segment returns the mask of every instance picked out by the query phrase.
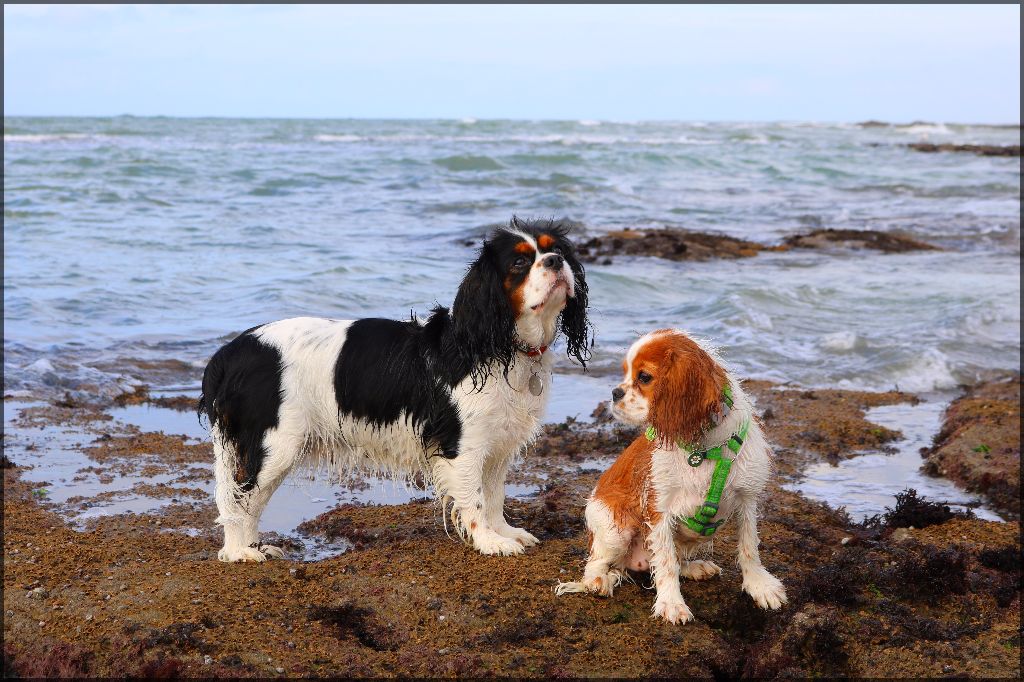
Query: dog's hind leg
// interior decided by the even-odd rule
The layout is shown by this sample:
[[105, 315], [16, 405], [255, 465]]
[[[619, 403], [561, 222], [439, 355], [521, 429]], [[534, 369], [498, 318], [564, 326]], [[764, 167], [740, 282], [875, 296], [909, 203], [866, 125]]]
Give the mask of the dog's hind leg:
[[748, 593], [762, 609], [777, 609], [788, 602], [783, 584], [763, 567], [759, 554], [759, 540], [757, 528], [757, 509], [755, 497], [744, 497], [737, 512], [738, 530], [738, 561], [743, 577], [742, 589]]

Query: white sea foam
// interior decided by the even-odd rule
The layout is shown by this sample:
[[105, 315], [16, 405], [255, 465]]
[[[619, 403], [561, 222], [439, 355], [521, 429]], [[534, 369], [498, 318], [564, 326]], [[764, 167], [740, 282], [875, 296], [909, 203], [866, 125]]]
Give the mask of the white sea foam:
[[8, 134], [4, 133], [4, 142], [33, 143], [74, 140], [93, 138], [99, 138], [99, 135], [92, 135], [81, 133], [38, 134]]
[[745, 313], [750, 321], [752, 326], [760, 330], [769, 331], [773, 330], [774, 326], [772, 318], [769, 314], [751, 308], [746, 310]]
[[314, 137], [315, 140], [323, 142], [357, 142], [366, 139], [359, 135], [349, 134], [319, 134]]
[[905, 126], [898, 126], [895, 130], [911, 135], [916, 135], [924, 137], [932, 134], [941, 135], [948, 135], [954, 133], [945, 124], [939, 123], [937, 124], [916, 124]]
[[681, 135], [674, 141], [680, 144], [693, 145], [716, 145], [721, 143], [716, 140], [703, 139], [697, 138], [692, 138], [686, 135]]
[[41, 358], [24, 367], [24, 369], [38, 373], [54, 372], [55, 369], [52, 363], [46, 358]]
[[855, 332], [849, 331], [842, 331], [824, 335], [821, 339], [821, 347], [826, 350], [836, 352], [847, 352], [864, 345], [864, 341]]
[[595, 126], [599, 126], [603, 123], [601, 121], [595, 120], [583, 119], [585, 120], [578, 120], [578, 124], [582, 126], [586, 126], [590, 127]]
[[[386, 144], [390, 143], [401, 144], [425, 142], [445, 142], [461, 144], [477, 143], [502, 144], [516, 143], [529, 144], [556, 144], [564, 146], [598, 145], [611, 146], [622, 144], [630, 144], [646, 146], [697, 145], [714, 145], [720, 142], [685, 136], [629, 136], [606, 134], [552, 134], [498, 135], [458, 135], [422, 134], [360, 135], [348, 134], [321, 134], [314, 136], [315, 140], [323, 142], [356, 142], [363, 141]], [[764, 137], [762, 142], [745, 140], [753, 144], [765, 144], [768, 140]]]
[[953, 374], [948, 357], [938, 349], [928, 348], [914, 359], [909, 367], [897, 373], [893, 378], [893, 384], [903, 391], [918, 393], [946, 390], [955, 388], [959, 383]]

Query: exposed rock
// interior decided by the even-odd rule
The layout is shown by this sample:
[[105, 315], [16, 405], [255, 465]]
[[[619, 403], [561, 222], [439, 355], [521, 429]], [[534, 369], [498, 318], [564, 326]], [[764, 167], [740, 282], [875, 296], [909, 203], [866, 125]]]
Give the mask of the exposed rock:
[[756, 256], [761, 250], [777, 250], [757, 243], [728, 236], [674, 229], [635, 229], [627, 228], [591, 238], [578, 247], [578, 255], [582, 261], [609, 264], [612, 256], [651, 256], [678, 261], [688, 260], [703, 261], [719, 258], [735, 259]]
[[669, 228], [644, 230], [626, 228], [590, 238], [579, 246], [578, 254], [581, 261], [610, 264], [614, 256], [646, 256], [678, 261], [705, 261], [715, 259], [736, 259], [753, 257], [762, 252], [785, 252], [794, 248], [821, 249], [830, 248], [865, 249], [891, 253], [925, 250], [940, 250], [936, 246], [898, 234], [871, 230], [820, 229], [787, 237], [781, 245], [772, 246], [734, 237]]
[[869, 230], [831, 229], [819, 229], [806, 234], [793, 235], [785, 239], [784, 244], [791, 248], [814, 248], [819, 249], [839, 246], [845, 248], [878, 250], [887, 253], [897, 253], [926, 250], [940, 250], [940, 248], [918, 240], [892, 233]]
[[928, 143], [909, 143], [908, 147], [916, 151], [929, 153], [942, 152], [965, 152], [977, 154], [983, 156], [994, 156], [1017, 157], [1021, 156], [1021, 145], [985, 145], [944, 143], [940, 144]]

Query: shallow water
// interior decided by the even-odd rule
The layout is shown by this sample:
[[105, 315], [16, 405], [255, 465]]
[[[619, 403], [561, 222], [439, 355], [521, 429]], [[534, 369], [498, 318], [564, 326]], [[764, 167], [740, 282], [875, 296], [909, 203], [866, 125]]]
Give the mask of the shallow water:
[[1002, 520], [995, 512], [980, 504], [977, 497], [958, 488], [946, 479], [930, 477], [921, 472], [922, 458], [919, 450], [930, 446], [941, 426], [942, 416], [949, 402], [949, 396], [933, 395], [917, 404], [903, 403], [872, 408], [866, 411], [866, 420], [902, 432], [903, 438], [895, 443], [896, 453], [890, 454], [869, 453], [842, 460], [836, 466], [822, 461], [806, 468], [800, 481], [783, 486], [801, 492], [808, 497], [826, 502], [833, 506], [843, 506], [856, 522], [894, 507], [895, 494], [906, 488], [914, 488], [921, 497], [950, 504], [950, 508], [962, 510], [970, 507], [979, 518], [997, 521]]
[[[193, 463], [186, 467], [190, 473], [205, 473], [206, 477], [191, 477], [187, 482], [173, 483], [184, 471], [161, 474], [137, 475], [117, 473], [110, 464], [100, 465], [81, 451], [97, 439], [98, 434], [77, 426], [46, 426], [42, 428], [18, 424], [17, 418], [22, 409], [45, 404], [4, 400], [5, 454], [19, 465], [28, 468], [23, 478], [38, 484], [35, 489], [40, 500], [71, 520], [74, 527], [84, 530], [95, 518], [123, 514], [148, 514], [175, 503], [196, 504], [212, 503], [214, 490], [212, 463]], [[299, 525], [345, 503], [394, 505], [430, 497], [431, 493], [402, 482], [369, 476], [352, 481], [331, 481], [324, 477], [313, 479], [290, 476], [275, 493], [261, 518], [260, 531], [298, 539], [304, 547], [301, 559], [312, 561], [345, 551], [349, 545], [344, 539], [333, 541], [301, 534], [296, 530]], [[133, 405], [108, 410], [116, 422], [96, 422], [99, 431], [112, 431], [127, 425], [147, 431], [186, 436], [192, 442], [209, 438], [205, 428], [199, 426], [195, 414], [147, 405]], [[134, 489], [139, 484], [169, 484], [180, 489], [201, 489], [209, 497], [197, 501], [187, 495], [162, 498], [151, 497]], [[506, 484], [506, 494], [511, 498], [530, 498], [539, 491], [536, 485]], [[140, 469], [151, 460], [159, 464], [160, 457], [135, 456], [134, 467]], [[175, 528], [193, 534], [216, 528], [211, 514], [209, 528]]]
[[[775, 243], [790, 234], [822, 227], [897, 231], [940, 245], [945, 251], [884, 255], [868, 252], [788, 252], [735, 261], [680, 263], [640, 258], [615, 258], [611, 265], [588, 265], [597, 376], [579, 375], [560, 351], [548, 420], [587, 416], [612, 388], [622, 354], [637, 335], [657, 327], [678, 326], [714, 341], [739, 375], [816, 386], [919, 392], [948, 391], [985, 371], [1020, 366], [1020, 159], [908, 151], [907, 141], [1019, 144], [1019, 129], [933, 124], [870, 129], [846, 124], [798, 123], [407, 121], [4, 117], [4, 394], [26, 397], [111, 397], [144, 383], [166, 392], [196, 394], [203, 365], [217, 346], [254, 324], [296, 315], [401, 317], [449, 303], [486, 226], [520, 217], [568, 216], [593, 233], [625, 227], [677, 226]], [[831, 501], [880, 511], [876, 485], [901, 488], [911, 477], [905, 468], [870, 469], [872, 455], [815, 476], [854, 476], [822, 488]], [[275, 526], [285, 528], [298, 517], [290, 510], [334, 504], [337, 490], [302, 487], [275, 497]], [[141, 406], [118, 414], [139, 426], [200, 437], [194, 415], [165, 416]], [[63, 452], [68, 445], [56, 434], [52, 446]], [[388, 499], [406, 499], [398, 489]]]

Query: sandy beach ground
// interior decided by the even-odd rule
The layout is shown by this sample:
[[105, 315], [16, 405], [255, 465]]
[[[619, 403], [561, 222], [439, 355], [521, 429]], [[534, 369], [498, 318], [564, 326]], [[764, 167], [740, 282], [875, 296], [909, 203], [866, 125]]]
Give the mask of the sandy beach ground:
[[[521, 557], [482, 557], [446, 533], [438, 507], [421, 492], [393, 505], [341, 504], [301, 525], [298, 533], [277, 538], [293, 558], [257, 564], [223, 564], [214, 560], [220, 541], [209, 491], [211, 446], [174, 430], [192, 398], [150, 395], [144, 388], [110, 405], [6, 399], [12, 417], [4, 441], [4, 676], [452, 676], [783, 677], [816, 675], [1020, 677], [1019, 373], [1007, 373], [970, 388], [948, 409], [942, 431], [921, 463], [982, 494], [1008, 521], [987, 521], [903, 494], [887, 514], [856, 524], [847, 514], [784, 488], [812, 464], [886, 450], [902, 435], [865, 419], [868, 408], [917, 401], [909, 393], [798, 389], [759, 381], [747, 383], [777, 450], [777, 471], [762, 507], [761, 538], [764, 564], [786, 584], [790, 603], [777, 612], [761, 611], [740, 589], [733, 525], [725, 526], [710, 555], [725, 570], [720, 577], [682, 585], [696, 621], [677, 627], [649, 618], [654, 597], [647, 574], [637, 574], [608, 600], [582, 595], [554, 596], [554, 586], [581, 575], [587, 549], [581, 510], [597, 477], [635, 433], [607, 421], [598, 405], [593, 419], [550, 424], [511, 477], [510, 485], [530, 492], [509, 502], [508, 515], [543, 541]], [[29, 460], [63, 449], [83, 454], [89, 464], [68, 475], [122, 483], [125, 490], [52, 499]], [[107, 516], [90, 513], [126, 495], [164, 504]], [[133, 403], [154, 405], [148, 429], [110, 418]], [[348, 547], [318, 561], [299, 561], [314, 547]]]

